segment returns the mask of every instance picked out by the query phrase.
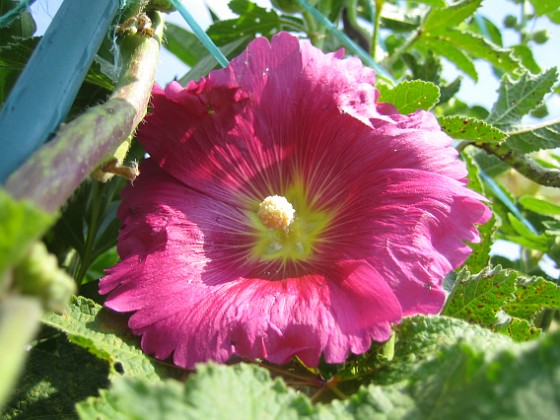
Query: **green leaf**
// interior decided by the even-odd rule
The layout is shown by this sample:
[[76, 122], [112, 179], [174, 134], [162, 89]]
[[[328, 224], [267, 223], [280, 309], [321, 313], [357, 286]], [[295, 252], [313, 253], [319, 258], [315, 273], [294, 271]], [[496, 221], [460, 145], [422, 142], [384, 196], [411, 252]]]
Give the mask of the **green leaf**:
[[504, 308], [505, 312], [512, 316], [526, 320], [531, 321], [536, 314], [546, 308], [555, 309], [560, 309], [560, 288], [555, 284], [540, 277], [534, 277], [527, 279], [522, 277], [517, 285], [515, 293], [515, 299], [507, 303]]
[[165, 24], [164, 39], [165, 43], [164, 46], [172, 53], [182, 61], [189, 66], [192, 67], [198, 63], [202, 58], [208, 55], [208, 51], [194, 34], [179, 26], [169, 22]]
[[407, 389], [416, 401], [418, 408], [422, 414], [419, 418], [498, 419], [554, 418], [560, 415], [560, 404], [557, 398], [557, 390], [560, 385], [560, 369], [557, 362], [560, 355], [560, 334], [556, 333], [544, 337], [540, 340], [523, 345], [519, 344], [498, 352], [480, 351], [466, 340], [448, 349], [416, 371]]
[[113, 378], [121, 376], [145, 378], [154, 382], [165, 377], [179, 376], [185, 371], [147, 356], [137, 346], [138, 340], [132, 334], [126, 324], [126, 318], [103, 308], [91, 300], [80, 297], [75, 297], [63, 315], [51, 314], [45, 316], [43, 323], [66, 333], [70, 341], [86, 349], [96, 356], [110, 363], [111, 373], [109, 377]]
[[545, 149], [554, 149], [560, 147], [560, 120], [556, 120], [537, 125], [514, 127], [507, 131], [509, 136], [506, 143], [509, 148], [524, 153], [529, 153]]
[[435, 38], [434, 38], [424, 36], [419, 38], [418, 42], [415, 45], [420, 51], [425, 52], [431, 51], [446, 58], [451, 62], [459, 69], [476, 81], [478, 80], [478, 74], [476, 68], [472, 59], [461, 49], [448, 42], [442, 42]]
[[470, 140], [475, 142], [488, 143], [498, 143], [507, 137], [505, 133], [490, 124], [478, 119], [470, 117], [465, 117], [456, 115], [452, 116], [439, 118], [439, 122], [443, 130], [453, 138], [463, 140]]
[[258, 33], [264, 36], [269, 36], [277, 30], [281, 28], [282, 21], [279, 15], [273, 10], [268, 10], [246, 0], [232, 0], [229, 4], [230, 9], [240, 17], [234, 19], [218, 21], [212, 24], [208, 29], [207, 33], [217, 45], [221, 46], [236, 41], [241, 37], [250, 36], [254, 38]]
[[427, 16], [422, 26], [424, 32], [434, 34], [444, 31], [448, 28], [451, 28], [461, 24], [472, 15], [481, 6], [482, 0], [464, 0], [455, 3], [450, 6], [443, 8], [433, 8]]
[[196, 374], [190, 376], [186, 383], [170, 380], [155, 384], [141, 378], [124, 378], [114, 382], [110, 391], [102, 390], [99, 398], [91, 398], [76, 407], [81, 419], [106, 418], [117, 419], [146, 418], [147, 412], [151, 418], [168, 419], [218, 419], [222, 418], [257, 419], [279, 418], [294, 419], [312, 414], [315, 410], [308, 398], [287, 387], [280, 379], [273, 380], [265, 369], [252, 365], [242, 364], [231, 366], [209, 364], [198, 366]]
[[523, 206], [526, 209], [539, 214], [552, 216], [555, 215], [560, 215], [560, 206], [554, 204], [549, 201], [540, 199], [532, 196], [524, 196], [519, 198], [519, 201]]
[[530, 0], [537, 15], [540, 16], [546, 15], [552, 12], [557, 12], [560, 7], [560, 0]]
[[419, 109], [428, 110], [434, 106], [439, 100], [439, 88], [432, 83], [419, 80], [413, 81], [405, 81], [398, 84], [394, 88], [380, 87], [380, 101], [393, 104], [401, 114], [409, 114]]
[[543, 234], [534, 233], [526, 227], [527, 226], [511, 213], [508, 213], [508, 220], [510, 224], [519, 236], [508, 237], [508, 239], [523, 246], [543, 252], [547, 252], [551, 244], [551, 238]]
[[470, 323], [492, 328], [498, 321], [497, 314], [503, 308], [507, 301], [514, 299], [514, 293], [516, 289], [517, 272], [505, 270], [498, 266], [492, 269], [486, 268], [476, 275], [471, 275], [467, 270], [463, 270], [457, 274], [456, 284], [443, 309], [441, 314], [465, 320]]
[[470, 32], [458, 30], [450, 30], [436, 37], [437, 41], [449, 44], [465, 51], [475, 58], [483, 59], [497, 68], [509, 73], [513, 73], [519, 69], [519, 63], [512, 55], [512, 51], [508, 49], [503, 49], [487, 40], [481, 36]]
[[94, 357], [85, 350], [69, 343], [63, 339], [59, 339], [54, 353], [34, 348], [30, 352], [24, 373], [15, 390], [15, 394], [3, 412], [3, 419], [44, 418], [75, 418], [75, 404], [89, 396], [97, 395], [99, 388], [108, 387], [108, 368], [107, 364]]
[[557, 72], [556, 68], [551, 68], [545, 72], [535, 76], [528, 73], [523, 73], [519, 79], [512, 81], [509, 76], [505, 75], [502, 80], [499, 90], [499, 96], [497, 101], [493, 107], [487, 121], [501, 129], [506, 129], [518, 123], [523, 116], [539, 106], [542, 102], [545, 94], [549, 93], [557, 79]]
[[522, 65], [532, 73], [537, 75], [543, 71], [535, 60], [532, 50], [528, 46], [524, 45], [516, 45], [511, 48], [513, 52], [513, 56], [520, 61]]
[[[0, 234], [0, 281], [4, 276], [4, 274], [8, 268], [16, 265], [24, 256], [33, 242], [43, 234], [46, 230], [55, 220], [55, 215], [46, 213], [38, 209], [28, 202], [24, 201], [16, 201], [6, 192], [0, 188]], [[4, 285], [0, 283], [0, 292]]]

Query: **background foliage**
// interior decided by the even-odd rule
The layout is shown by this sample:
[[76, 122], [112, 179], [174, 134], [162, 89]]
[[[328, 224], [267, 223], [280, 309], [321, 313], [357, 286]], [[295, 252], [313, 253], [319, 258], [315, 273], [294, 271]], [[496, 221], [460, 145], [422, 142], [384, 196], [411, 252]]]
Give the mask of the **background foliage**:
[[[531, 48], [548, 42], [548, 34], [539, 23], [560, 24], [560, 0], [510, 0], [519, 10], [495, 22], [480, 13], [481, 0], [432, 0], [414, 1], [374, 0], [272, 0], [273, 8], [263, 8], [247, 0], [233, 0], [228, 3], [236, 18], [221, 21], [212, 9], [213, 22], [204, 35], [171, 23], [163, 26], [161, 12], [171, 12], [181, 2], [162, 0], [98, 0], [101, 36], [96, 45], [89, 33], [72, 37], [79, 51], [91, 51], [90, 57], [74, 57], [83, 74], [61, 57], [63, 47], [49, 31], [43, 36], [55, 47], [44, 50], [26, 1], [0, 0], [0, 103], [0, 130], [4, 176], [0, 197], [0, 393], [4, 419], [44, 416], [67, 418], [256, 418], [549, 418], [560, 417], [560, 334], [558, 330], [560, 291], [554, 268], [560, 263], [560, 159], [554, 152], [560, 145], [560, 120], [549, 117], [549, 105], [560, 93], [557, 68], [541, 68]], [[119, 224], [115, 216], [122, 188], [135, 176], [136, 162], [145, 155], [131, 134], [146, 110], [160, 43], [191, 69], [179, 79], [184, 85], [218, 67], [219, 54], [211, 49], [214, 43], [228, 59], [234, 58], [255, 36], [271, 36], [281, 30], [296, 33], [328, 52], [342, 47], [377, 70], [380, 101], [391, 102], [404, 114], [420, 109], [431, 110], [451, 137], [469, 170], [470, 187], [487, 197], [495, 217], [480, 229], [482, 238], [465, 265], [443, 280], [449, 296], [440, 316], [408, 318], [395, 328], [393, 339], [339, 365], [324, 365], [312, 370], [296, 360], [282, 367], [258, 361], [235, 361], [230, 365], [203, 364], [193, 373], [145, 355], [126, 325], [128, 317], [104, 310], [96, 286], [105, 269], [118, 261], [115, 247]], [[489, 109], [456, 98], [464, 79], [480, 80], [477, 62], [487, 62], [500, 84], [497, 101]], [[23, 160], [23, 142], [15, 137], [22, 126], [42, 120], [38, 112], [65, 103], [53, 129], [42, 125]], [[519, 255], [508, 258], [491, 253], [497, 239], [520, 248]], [[68, 7], [64, 13], [91, 20], [97, 11]], [[37, 100], [44, 87], [63, 83], [64, 89], [50, 89], [47, 99]], [[504, 46], [503, 31], [515, 32], [517, 43]], [[459, 76], [447, 81], [444, 69], [453, 66]], [[42, 78], [47, 63], [55, 69], [53, 78]], [[25, 106], [17, 102], [24, 89], [31, 96]], [[69, 24], [67, 18], [52, 22], [57, 31]], [[72, 89], [68, 79], [80, 81]]]

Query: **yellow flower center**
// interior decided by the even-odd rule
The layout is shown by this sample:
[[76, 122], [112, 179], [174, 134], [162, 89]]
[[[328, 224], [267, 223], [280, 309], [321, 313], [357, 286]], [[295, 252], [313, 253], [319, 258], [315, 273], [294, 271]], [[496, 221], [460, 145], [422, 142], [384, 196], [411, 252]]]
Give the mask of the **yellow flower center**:
[[295, 210], [289, 201], [284, 197], [276, 195], [265, 197], [265, 199], [259, 204], [259, 209], [257, 213], [258, 216], [264, 225], [271, 229], [276, 229], [287, 230], [294, 220]]
[[247, 214], [254, 230], [250, 233], [254, 238], [254, 243], [250, 257], [258, 261], [277, 261], [284, 267], [288, 262], [297, 263], [311, 260], [316, 253], [318, 245], [323, 241], [322, 236], [332, 217], [331, 213], [317, 208], [309, 198], [302, 183], [297, 182], [286, 188], [283, 195], [271, 195], [265, 198], [262, 202], [250, 204], [254, 210]]

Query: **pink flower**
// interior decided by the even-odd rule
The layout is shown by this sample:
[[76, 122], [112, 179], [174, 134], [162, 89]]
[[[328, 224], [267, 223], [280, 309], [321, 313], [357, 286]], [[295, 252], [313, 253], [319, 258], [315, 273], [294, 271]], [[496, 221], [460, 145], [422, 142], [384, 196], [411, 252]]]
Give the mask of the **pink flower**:
[[391, 325], [407, 315], [438, 313], [445, 299], [441, 279], [464, 262], [471, 250], [465, 243], [480, 241], [475, 225], [486, 222], [491, 214], [478, 195], [466, 188], [466, 171], [432, 114], [420, 111], [403, 117], [390, 105], [377, 103], [374, 72], [353, 58], [343, 60], [341, 52], [326, 54], [284, 32], [271, 39], [258, 38], [227, 67], [183, 88], [176, 82], [153, 92], [153, 110], [137, 135], [151, 157], [142, 164], [139, 178], [125, 190], [118, 216], [122, 222], [118, 248], [122, 261], [110, 269], [100, 285], [101, 294], [109, 294], [105, 306], [120, 312], [134, 312], [128, 323], [134, 333], [142, 336], [142, 349], [162, 360], [172, 355], [175, 364], [192, 369], [195, 363], [210, 360], [225, 362], [233, 355], [249, 359], [262, 358], [282, 364], [297, 356], [309, 366], [317, 366], [322, 354], [327, 363], [342, 363], [350, 353], [359, 354], [368, 351], [372, 341], [384, 341], [390, 336]]

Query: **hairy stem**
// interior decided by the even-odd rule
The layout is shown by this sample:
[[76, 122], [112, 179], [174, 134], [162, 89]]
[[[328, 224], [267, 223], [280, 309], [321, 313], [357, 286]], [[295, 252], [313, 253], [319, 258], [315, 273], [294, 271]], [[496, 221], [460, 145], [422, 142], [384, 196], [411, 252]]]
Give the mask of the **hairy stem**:
[[133, 132], [145, 115], [153, 84], [163, 29], [162, 16], [156, 12], [153, 18], [153, 37], [140, 34], [125, 36], [121, 44], [121, 53], [124, 63], [117, 89], [107, 102], [93, 108], [60, 129], [54, 138], [40, 149], [6, 181], [6, 189], [16, 198], [28, 198], [45, 211], [54, 212], [60, 208], [84, 179]]
[[520, 173], [533, 181], [545, 186], [560, 188], [560, 170], [544, 168], [532, 159], [526, 155], [510, 150], [503, 146], [490, 144], [476, 144], [478, 147], [495, 156], [516, 170]]

